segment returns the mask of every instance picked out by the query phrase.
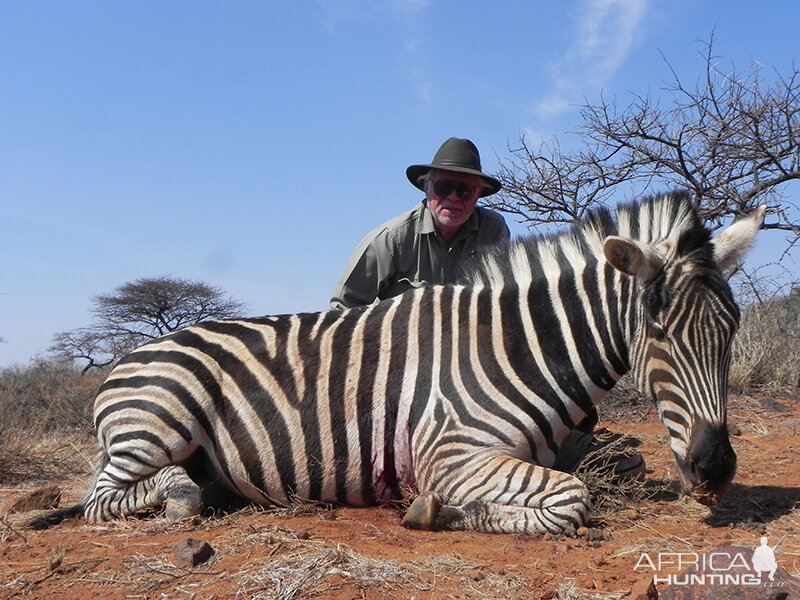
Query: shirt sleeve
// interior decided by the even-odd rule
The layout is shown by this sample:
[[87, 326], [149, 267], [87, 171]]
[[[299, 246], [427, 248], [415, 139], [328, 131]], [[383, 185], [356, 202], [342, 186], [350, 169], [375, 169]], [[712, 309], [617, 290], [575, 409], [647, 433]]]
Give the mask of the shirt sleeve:
[[352, 254], [342, 276], [334, 289], [330, 302], [330, 308], [335, 310], [367, 305], [375, 301], [383, 290], [387, 287], [395, 271], [393, 258], [392, 243], [389, 233], [385, 228], [380, 228], [366, 236]]

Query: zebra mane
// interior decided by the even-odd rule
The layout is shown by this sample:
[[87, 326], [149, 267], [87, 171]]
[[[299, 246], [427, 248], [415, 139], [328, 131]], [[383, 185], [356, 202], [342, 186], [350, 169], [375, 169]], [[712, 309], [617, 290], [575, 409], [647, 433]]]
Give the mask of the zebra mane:
[[569, 228], [558, 232], [523, 236], [508, 245], [488, 250], [473, 263], [467, 279], [473, 283], [501, 285], [506, 282], [527, 283], [545, 276], [547, 272], [572, 270], [604, 260], [603, 245], [606, 238], [611, 235], [620, 236], [654, 245], [665, 245], [673, 257], [685, 256], [702, 248], [704, 252], [698, 253], [698, 260], [711, 260], [710, 231], [703, 225], [687, 192], [672, 192], [621, 205], [613, 212], [605, 207], [594, 209], [581, 221]]

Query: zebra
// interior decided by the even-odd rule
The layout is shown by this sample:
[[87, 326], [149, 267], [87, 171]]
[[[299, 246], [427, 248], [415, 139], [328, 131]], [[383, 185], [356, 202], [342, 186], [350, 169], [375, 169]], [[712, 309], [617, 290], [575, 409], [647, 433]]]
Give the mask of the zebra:
[[571, 474], [553, 469], [560, 451], [620, 377], [631, 370], [640, 390], [656, 402], [686, 493], [708, 506], [718, 503], [735, 474], [736, 458], [727, 434], [726, 397], [731, 343], [740, 315], [724, 273], [743, 258], [762, 222], [765, 206], [711, 238], [686, 192], [672, 192], [620, 205], [615, 213], [601, 206], [567, 231], [523, 237], [481, 256], [465, 283], [423, 287], [372, 305], [345, 310], [205, 322], [180, 330], [140, 347], [118, 362], [95, 397], [94, 420], [100, 449], [96, 475], [83, 501], [33, 523], [41, 527], [80, 514], [89, 522], [102, 522], [161, 506], [170, 520], [197, 516], [204, 509], [202, 490], [189, 474], [198, 472], [250, 502], [282, 506], [298, 498], [350, 505], [369, 505], [398, 501], [409, 488], [418, 494], [402, 522], [409, 527], [509, 533], [572, 533], [587, 522], [592, 504], [585, 484]]

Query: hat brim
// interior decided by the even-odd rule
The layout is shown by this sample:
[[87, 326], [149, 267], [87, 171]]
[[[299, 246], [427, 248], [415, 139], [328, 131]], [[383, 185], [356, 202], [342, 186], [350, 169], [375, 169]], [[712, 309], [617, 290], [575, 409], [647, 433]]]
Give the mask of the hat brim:
[[480, 171], [466, 167], [434, 165], [426, 164], [428, 165], [412, 165], [408, 167], [406, 173], [409, 180], [414, 186], [423, 191], [424, 188], [419, 179], [432, 169], [468, 174], [480, 177], [484, 183], [484, 187], [480, 197], [485, 197], [497, 193], [502, 187], [500, 182]]

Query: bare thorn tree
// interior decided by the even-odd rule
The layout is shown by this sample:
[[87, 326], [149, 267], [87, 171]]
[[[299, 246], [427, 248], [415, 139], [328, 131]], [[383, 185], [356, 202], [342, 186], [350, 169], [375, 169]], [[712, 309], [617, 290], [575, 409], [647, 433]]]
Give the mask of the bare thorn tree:
[[667, 62], [672, 78], [665, 89], [671, 102], [666, 108], [648, 96], [638, 96], [625, 108], [604, 99], [597, 105], [586, 104], [581, 107], [582, 124], [575, 131], [580, 137], [579, 149], [563, 154], [556, 140], [532, 148], [522, 135], [518, 146], [510, 149], [511, 159], [503, 160], [497, 176], [505, 188], [489, 205], [517, 215], [532, 224], [577, 221], [593, 205], [606, 203], [613, 196], [640, 194], [654, 187], [665, 189], [683, 188], [691, 191], [702, 216], [715, 224], [766, 203], [770, 218], [763, 228], [787, 231], [787, 246], [797, 245], [800, 235], [797, 206], [784, 197], [786, 183], [800, 179], [800, 71], [793, 66], [787, 75], [776, 74], [771, 83], [764, 80], [761, 65], [754, 63], [744, 72], [720, 67], [720, 59], [713, 54], [713, 34], [702, 52], [706, 72], [693, 88], [685, 85]]
[[205, 283], [166, 277], [142, 278], [119, 287], [112, 293], [95, 296], [92, 300], [95, 323], [88, 327], [56, 334], [49, 350], [59, 357], [86, 361], [83, 373], [92, 368], [107, 366], [142, 344], [175, 330], [210, 319], [234, 318], [241, 315], [244, 307], [241, 302], [226, 297], [221, 289]]
[[124, 354], [124, 350], [118, 352], [109, 346], [114, 343], [115, 338], [108, 336], [106, 332], [94, 327], [87, 327], [64, 332], [60, 332], [54, 335], [52, 344], [49, 349], [58, 358], [64, 358], [74, 361], [86, 361], [81, 373], [84, 374], [93, 368], [102, 368], [111, 364]]

